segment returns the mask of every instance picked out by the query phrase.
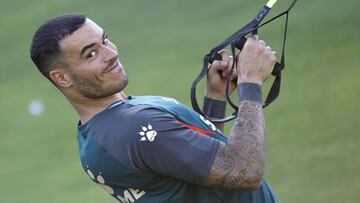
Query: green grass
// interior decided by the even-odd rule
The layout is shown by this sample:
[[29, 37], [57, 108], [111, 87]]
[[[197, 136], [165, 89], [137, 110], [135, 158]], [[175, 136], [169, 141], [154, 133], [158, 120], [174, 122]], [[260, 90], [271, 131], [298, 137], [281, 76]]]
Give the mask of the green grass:
[[[130, 78], [130, 82], [126, 92], [130, 95], [144, 95], [148, 94], [172, 96], [185, 103], [190, 104], [189, 92], [190, 84], [200, 70], [202, 57], [211, 48], [251, 19], [264, 2], [260, 1], [215, 0], [121, 1], [50, 1], [40, 0], [28, 1], [22, 0], [14, 1], [4, 0], [0, 8], [0, 58], [0, 132], [0, 202], [12, 203], [17, 202], [89, 202], [117, 202], [89, 180], [82, 170], [77, 153], [76, 128], [77, 116], [64, 97], [39, 74], [29, 58], [29, 44], [35, 30], [45, 20], [53, 16], [68, 12], [84, 12], [107, 30], [111, 38], [119, 47], [121, 59]], [[299, 1], [290, 17], [287, 50], [287, 66], [284, 72], [280, 98], [265, 110], [268, 132], [266, 177], [282, 202], [322, 202], [326, 203], [345, 202], [358, 202], [360, 187], [360, 149], [360, 119], [359, 115], [360, 91], [359, 69], [360, 33], [358, 9], [360, 1], [319, 1]], [[275, 23], [261, 30], [261, 36], [280, 50], [283, 23]], [[27, 105], [34, 98], [41, 99], [45, 105], [45, 113], [38, 117], [29, 116]], [[291, 2], [280, 0], [270, 15], [280, 11]]]

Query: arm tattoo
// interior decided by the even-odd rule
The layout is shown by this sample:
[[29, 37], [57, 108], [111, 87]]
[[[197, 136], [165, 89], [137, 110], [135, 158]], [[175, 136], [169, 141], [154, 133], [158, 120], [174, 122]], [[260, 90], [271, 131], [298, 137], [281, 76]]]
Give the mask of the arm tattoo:
[[221, 143], [216, 155], [216, 156], [208, 177], [205, 181], [205, 185], [221, 187], [221, 188], [238, 189], [253, 189], [257, 188], [262, 177], [264, 166], [264, 146], [265, 126], [261, 103], [247, 100], [240, 102], [238, 118], [231, 131], [231, 135], [227, 144]]

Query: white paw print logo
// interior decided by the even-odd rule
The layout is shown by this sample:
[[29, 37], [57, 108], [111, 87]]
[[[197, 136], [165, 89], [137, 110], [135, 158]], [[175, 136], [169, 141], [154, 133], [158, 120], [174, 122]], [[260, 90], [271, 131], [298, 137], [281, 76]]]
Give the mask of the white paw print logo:
[[105, 180], [101, 174], [101, 172], [95, 177], [93, 173], [89, 170], [91, 169], [87, 169], [87, 171], [86, 171], [89, 176], [92, 180], [96, 182], [96, 184], [102, 188], [111, 195], [115, 194], [114, 193], [114, 191], [110, 186], [106, 185]]
[[143, 141], [148, 141], [153, 142], [157, 134], [158, 133], [154, 130], [153, 129], [151, 124], [148, 124], [147, 127], [142, 126], [142, 131], [141, 131], [137, 133], [141, 136], [140, 140]]

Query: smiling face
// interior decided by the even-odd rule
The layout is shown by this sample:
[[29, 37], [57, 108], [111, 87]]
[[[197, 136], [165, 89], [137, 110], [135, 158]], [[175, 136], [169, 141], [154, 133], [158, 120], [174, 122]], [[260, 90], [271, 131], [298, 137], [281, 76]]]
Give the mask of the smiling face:
[[[119, 60], [117, 47], [108, 39], [104, 30], [88, 18], [84, 24], [84, 25], [60, 42], [62, 54], [61, 58], [66, 67], [62, 69], [64, 75], [59, 74], [59, 70], [55, 69], [50, 75], [54, 81], [61, 81], [56, 83], [61, 89], [68, 88], [72, 88], [77, 94], [90, 99], [98, 99], [110, 96], [121, 91], [126, 87], [128, 80], [122, 65]], [[65, 78], [66, 82], [61, 80]]]

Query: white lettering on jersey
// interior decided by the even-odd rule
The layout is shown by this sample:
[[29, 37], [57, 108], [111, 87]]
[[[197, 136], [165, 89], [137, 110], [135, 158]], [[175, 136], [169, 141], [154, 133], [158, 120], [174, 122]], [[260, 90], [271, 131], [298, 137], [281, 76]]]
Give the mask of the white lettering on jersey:
[[205, 118], [201, 115], [200, 116], [201, 120], [207, 125], [214, 131], [216, 131], [217, 128], [216, 127], [212, 122]]
[[125, 190], [123, 194], [125, 196], [123, 197], [119, 195], [116, 197], [121, 201], [119, 202], [126, 203], [133, 203], [135, 201], [132, 195], [131, 195], [129, 190]]
[[118, 200], [123, 203], [133, 203], [138, 199], [142, 197], [142, 196], [146, 194], [147, 193], [143, 190], [133, 188], [129, 188], [125, 189], [122, 196], [115, 194], [114, 189], [109, 186], [105, 184], [105, 180], [101, 174], [101, 171], [98, 176], [95, 177], [91, 171], [89, 170], [91, 169], [87, 169], [87, 173], [93, 181], [111, 195], [115, 195]]
[[134, 197], [136, 199], [138, 199], [144, 195], [145, 195], [146, 192], [143, 190], [131, 188], [128, 189]]
[[136, 189], [132, 188], [129, 188], [125, 190], [123, 194], [123, 197], [119, 195], [115, 196], [119, 199], [120, 202], [125, 203], [132, 203], [134, 202], [141, 197], [147, 193], [143, 190]]
[[142, 131], [141, 131], [137, 133], [141, 136], [140, 141], [148, 141], [153, 142], [157, 134], [157, 131], [153, 130], [153, 128], [151, 124], [150, 123], [146, 126], [148, 127], [141, 126]]

